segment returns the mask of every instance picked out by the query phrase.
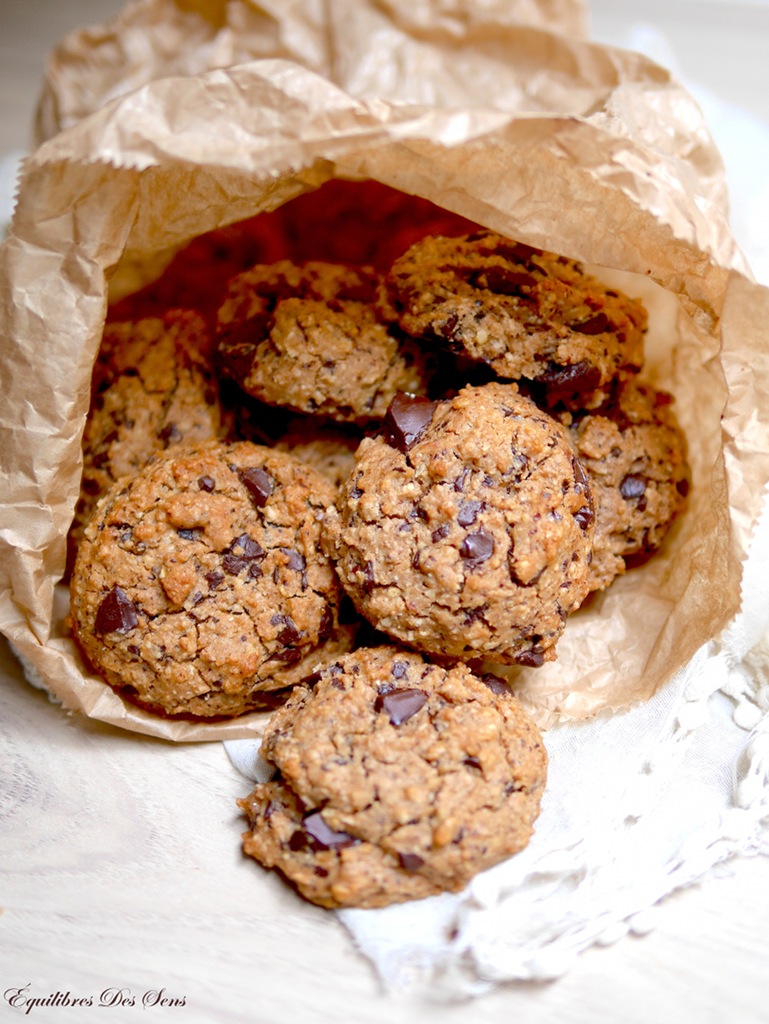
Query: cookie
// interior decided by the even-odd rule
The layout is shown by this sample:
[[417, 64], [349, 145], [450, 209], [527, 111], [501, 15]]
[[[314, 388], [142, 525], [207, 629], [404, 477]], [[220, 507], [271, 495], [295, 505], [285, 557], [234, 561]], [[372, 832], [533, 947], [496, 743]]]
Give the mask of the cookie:
[[117, 484], [98, 505], [83, 538], [71, 580], [71, 614], [75, 636], [89, 661], [113, 687], [148, 710], [165, 715], [234, 716], [260, 706], [263, 694], [299, 683], [328, 657], [350, 648], [352, 638], [338, 628], [339, 585], [332, 565], [320, 549], [320, 517], [335, 495], [332, 485], [310, 467], [286, 454], [245, 442], [173, 448], [152, 458], [139, 473]]
[[275, 445], [277, 449], [285, 451], [306, 462], [327, 478], [338, 488], [347, 480], [354, 467], [354, 456], [362, 436], [356, 431], [346, 431], [324, 423], [316, 424], [312, 417], [293, 421], [288, 424], [286, 432], [279, 438]]
[[269, 404], [327, 417], [340, 422], [365, 424], [382, 417], [391, 398], [400, 390], [421, 394], [426, 390], [427, 360], [417, 345], [376, 317], [373, 302], [379, 279], [372, 271], [319, 262], [298, 265], [283, 261], [269, 266], [258, 266], [234, 278], [218, 315], [218, 347], [223, 373], [231, 377], [249, 394]]
[[659, 549], [667, 532], [684, 507], [690, 484], [690, 472], [686, 457], [686, 439], [675, 417], [671, 395], [635, 379], [625, 385], [611, 400], [594, 412], [561, 417], [570, 422], [575, 450], [589, 478], [596, 505], [596, 523], [590, 572], [590, 590], [603, 590], [629, 567], [644, 561]]
[[136, 471], [150, 455], [177, 443], [195, 443], [226, 434], [231, 421], [220, 405], [217, 381], [210, 366], [211, 339], [202, 317], [191, 311], [176, 309], [161, 316], [111, 324], [106, 327], [93, 373], [91, 405], [84, 429], [81, 491], [69, 537], [71, 565], [85, 525], [99, 496], [103, 495], [118, 479]]
[[382, 632], [422, 651], [469, 660], [482, 656], [502, 663], [536, 666], [555, 658], [554, 646], [569, 615], [586, 597], [594, 518], [591, 493], [585, 473], [574, 455], [566, 430], [509, 384], [494, 382], [481, 387], [466, 387], [452, 400], [436, 401], [398, 395], [390, 406], [381, 436], [364, 438], [355, 455], [356, 468], [327, 516], [323, 542], [357, 611]]
[[502, 379], [536, 381], [550, 402], [565, 402], [583, 409], [601, 405], [615, 381], [628, 379], [640, 369], [643, 361], [643, 340], [648, 317], [642, 304], [610, 289], [586, 273], [576, 261], [509, 240], [490, 232], [480, 232], [460, 238], [429, 237], [415, 244], [392, 265], [379, 303], [384, 315], [394, 318], [406, 332], [428, 344], [434, 343], [487, 365]]
[[522, 849], [530, 839], [546, 777], [547, 757], [539, 732], [500, 679], [476, 677], [463, 663], [449, 668], [427, 663], [420, 655], [390, 646], [361, 649], [322, 669], [312, 690], [301, 686], [273, 716], [263, 740], [262, 754], [279, 772], [273, 780], [257, 786], [240, 804], [251, 826], [242, 839], [244, 851], [265, 866], [278, 868], [308, 900], [326, 907], [376, 907], [463, 888], [474, 875]]

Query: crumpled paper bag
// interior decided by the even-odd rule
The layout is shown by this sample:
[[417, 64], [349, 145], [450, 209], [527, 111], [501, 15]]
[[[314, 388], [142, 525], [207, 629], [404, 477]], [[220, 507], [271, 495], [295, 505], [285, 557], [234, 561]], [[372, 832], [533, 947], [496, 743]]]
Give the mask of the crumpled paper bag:
[[[521, 73], [504, 57], [509, 31], [522, 25], [555, 29], [572, 38], [586, 38], [588, 18], [585, 0], [414, 0], [386, 0], [379, 4], [335, 0], [326, 4], [290, 3], [274, 0], [133, 0], [110, 22], [73, 32], [60, 42], [49, 58], [36, 118], [37, 142], [42, 142], [110, 101], [158, 78], [193, 75], [262, 58], [280, 57], [298, 64], [336, 83], [355, 96], [464, 107], [469, 83], [476, 94], [486, 93], [509, 104], [519, 98]], [[461, 51], [469, 44], [485, 47], [490, 59], [482, 65]], [[541, 64], [541, 48], [534, 45], [530, 57], [532, 67]]]
[[[584, 718], [648, 698], [730, 621], [739, 606], [741, 567], [769, 473], [769, 291], [754, 283], [729, 231], [723, 167], [694, 101], [663, 69], [638, 55], [591, 44], [569, 29], [576, 8], [567, 4], [545, 29], [551, 5], [539, 3], [537, 22], [498, 21], [501, 6], [430, 3], [370, 3], [325, 5], [322, 25], [310, 0], [272, 11], [245, 4], [141, 2], [126, 9], [131, 26], [156, 24], [163, 35], [145, 37], [149, 67], [139, 87], [126, 92], [116, 80], [99, 92], [91, 113], [73, 104], [70, 125], [44, 142], [25, 164], [10, 234], [0, 250], [0, 377], [3, 389], [0, 442], [6, 486], [0, 509], [0, 625], [34, 679], [67, 707], [127, 729], [175, 740], [230, 739], [258, 734], [266, 716], [255, 713], [225, 724], [172, 722], [139, 711], [86, 671], [66, 629], [67, 591], [57, 584], [64, 567], [65, 538], [78, 494], [83, 423], [88, 407], [90, 374], [106, 316], [109, 284], [126, 265], [149, 263], [205, 231], [275, 208], [333, 178], [369, 178], [431, 202], [516, 239], [583, 260], [646, 301], [651, 311], [645, 376], [672, 391], [688, 440], [693, 479], [689, 505], [662, 552], [643, 568], [630, 572], [572, 617], [553, 664], [515, 674], [517, 693], [541, 725]], [[258, 59], [205, 71], [211, 37], [188, 32], [188, 11], [220, 26], [216, 38], [234, 38], [241, 19], [251, 19]], [[128, 61], [131, 35], [117, 21], [106, 51], [94, 44], [92, 71], [115, 49], [117, 67]], [[153, 50], [176, 54], [169, 78]]]

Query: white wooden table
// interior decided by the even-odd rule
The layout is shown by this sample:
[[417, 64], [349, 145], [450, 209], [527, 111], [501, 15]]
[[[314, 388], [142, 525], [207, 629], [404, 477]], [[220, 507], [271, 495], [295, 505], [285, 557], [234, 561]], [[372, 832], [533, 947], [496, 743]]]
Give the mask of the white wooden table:
[[[728, 866], [724, 876], [674, 896], [656, 908], [656, 927], [648, 934], [587, 952], [567, 976], [548, 984], [504, 986], [470, 1004], [430, 1005], [412, 996], [383, 996], [369, 963], [358, 954], [334, 915], [305, 904], [276, 878], [241, 858], [237, 838], [241, 825], [235, 802], [249, 787], [230, 765], [222, 744], [173, 746], [68, 716], [28, 684], [4, 640], [0, 644], [0, 1020], [25, 1019], [24, 1007], [12, 1006], [11, 990], [27, 988], [28, 997], [50, 1000], [27, 1014], [32, 1021], [145, 1020], [271, 1024], [430, 1022], [597, 1022], [705, 1024], [769, 1022], [766, 964], [769, 959], [769, 860], [744, 859]], [[0, 5], [0, 151], [25, 147], [44, 52], [69, 27], [102, 19], [119, 6], [114, 0], [1, 0]], [[596, 31], [614, 32], [633, 13], [653, 12], [681, 45], [694, 1], [625, 3], [595, 2]], [[700, 51], [692, 57], [698, 74], [721, 78], [739, 100], [740, 54], [734, 52], [716, 68]], [[739, 7], [748, 22], [756, 9], [763, 15], [762, 53], [769, 53], [769, 7], [702, 1], [692, 29], [702, 37], [704, 20], [719, 6]], [[767, 88], [753, 110], [769, 119]], [[103, 992], [110, 1007], [96, 1007]]]

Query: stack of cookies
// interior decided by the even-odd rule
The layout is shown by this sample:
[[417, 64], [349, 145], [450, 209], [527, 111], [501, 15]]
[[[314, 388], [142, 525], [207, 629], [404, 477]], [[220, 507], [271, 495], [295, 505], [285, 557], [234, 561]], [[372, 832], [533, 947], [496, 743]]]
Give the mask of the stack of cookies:
[[689, 484], [684, 441], [667, 394], [641, 381], [646, 313], [641, 303], [604, 286], [574, 262], [479, 229], [471, 234], [421, 237], [385, 268], [313, 259], [262, 262], [233, 275], [213, 306], [210, 293], [197, 306], [109, 324], [94, 375], [80, 504], [72, 530], [71, 607], [74, 634], [87, 661], [115, 690], [153, 714], [211, 720], [275, 705], [262, 746], [277, 775], [241, 802], [249, 823], [243, 848], [265, 865], [277, 867], [308, 898], [325, 906], [375, 906], [461, 888], [478, 871], [521, 849], [529, 839], [545, 780], [547, 760], [540, 735], [490, 664], [534, 668], [555, 658], [557, 641], [584, 599], [657, 550], [684, 502]]

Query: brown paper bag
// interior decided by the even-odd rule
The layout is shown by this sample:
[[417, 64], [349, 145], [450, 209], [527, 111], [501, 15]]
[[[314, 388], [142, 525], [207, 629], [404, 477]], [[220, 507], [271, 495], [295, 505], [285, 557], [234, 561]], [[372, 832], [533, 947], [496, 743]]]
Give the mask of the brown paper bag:
[[[739, 606], [741, 567], [769, 472], [769, 291], [753, 283], [728, 228], [723, 169], [694, 102], [663, 70], [644, 58], [529, 25], [438, 17], [445, 4], [360, 3], [346, 20], [344, 3], [326, 5], [332, 22], [314, 37], [318, 51], [312, 67], [305, 51], [286, 54], [275, 20], [256, 61], [155, 80], [106, 103], [45, 142], [26, 162], [11, 232], [0, 250], [0, 377], [3, 393], [0, 447], [5, 484], [0, 512], [0, 626], [34, 679], [67, 707], [128, 729], [175, 740], [233, 738], [257, 734], [265, 718], [257, 713], [223, 724], [164, 721], [126, 704], [109, 687], [86, 671], [65, 627], [68, 593], [61, 585], [66, 535], [80, 487], [82, 429], [88, 406], [90, 374], [104, 325], [109, 284], [129, 265], [146, 264], [207, 230], [274, 208], [332, 178], [370, 178], [433, 203], [516, 239], [593, 264], [649, 304], [650, 322], [645, 376], [671, 390], [689, 442], [693, 481], [688, 508], [660, 553], [644, 567], [628, 573], [571, 618], [553, 665], [516, 672], [518, 693], [541, 724], [582, 718], [648, 698], [729, 622]], [[361, 38], [375, 27], [387, 40], [387, 56], [369, 59]], [[158, 17], [169, 5], [147, 1], [130, 7], [133, 18]], [[307, 28], [313, 4], [292, 4], [294, 37], [304, 14]], [[173, 4], [178, 11], [224, 12], [224, 4]], [[175, 39], [192, 68], [199, 40]], [[411, 86], [394, 76], [395, 67], [408, 68]]]

